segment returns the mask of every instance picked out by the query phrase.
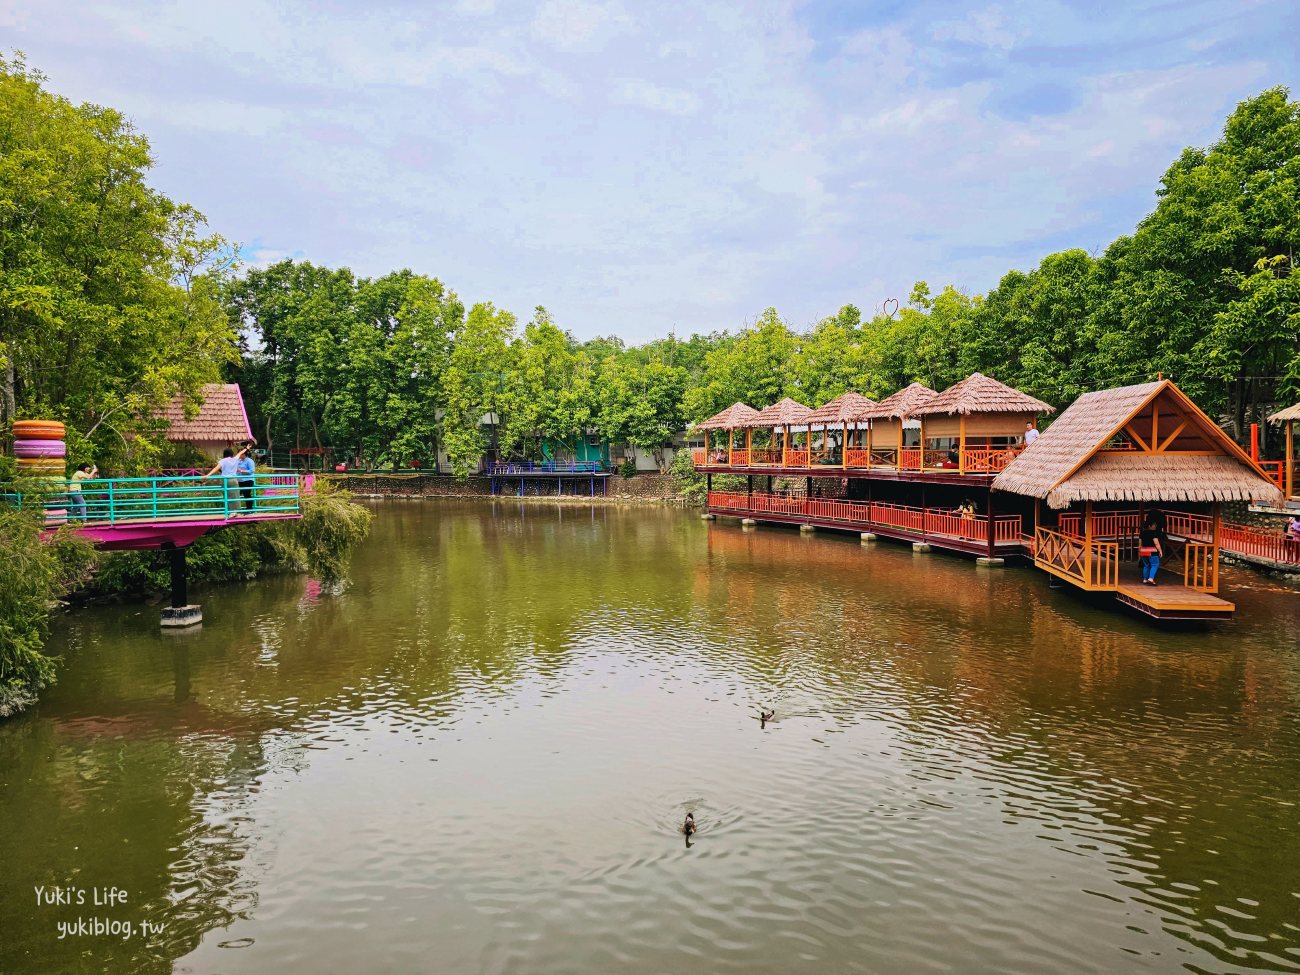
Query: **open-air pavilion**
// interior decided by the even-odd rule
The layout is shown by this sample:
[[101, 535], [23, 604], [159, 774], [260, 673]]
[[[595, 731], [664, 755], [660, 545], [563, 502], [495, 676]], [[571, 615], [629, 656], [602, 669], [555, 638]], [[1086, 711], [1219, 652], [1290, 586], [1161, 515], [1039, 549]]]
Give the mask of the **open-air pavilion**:
[[1297, 444], [1296, 427], [1300, 422], [1300, 402], [1269, 416], [1270, 423], [1285, 425], [1283, 469], [1283, 493], [1287, 501], [1300, 502], [1300, 461], [1297, 457]]
[[[1087, 591], [1114, 592], [1119, 600], [1154, 617], [1182, 619], [1230, 618], [1234, 604], [1217, 597], [1222, 524], [1221, 505], [1229, 501], [1280, 500], [1280, 492], [1258, 465], [1171, 381], [1163, 381], [1083, 394], [1042, 435], [993, 480], [993, 490], [1034, 498], [1033, 560], [1038, 567]], [[1170, 544], [1158, 586], [1143, 586], [1137, 577], [1138, 530], [1148, 511], [1157, 511]]]
[[1022, 449], [1027, 426], [1036, 426], [1039, 415], [1056, 412], [1052, 406], [976, 371], [908, 413], [922, 424], [923, 466], [927, 469], [955, 469], [962, 473], [995, 473], [1005, 468]]

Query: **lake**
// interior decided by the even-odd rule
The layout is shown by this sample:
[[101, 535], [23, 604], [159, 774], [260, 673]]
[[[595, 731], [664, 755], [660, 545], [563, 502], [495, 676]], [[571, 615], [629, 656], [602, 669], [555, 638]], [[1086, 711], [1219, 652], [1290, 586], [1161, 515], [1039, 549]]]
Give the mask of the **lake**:
[[[335, 594], [300, 576], [194, 591], [207, 619], [196, 632], [161, 633], [156, 606], [97, 607], [58, 618], [49, 648], [63, 659], [60, 679], [33, 713], [0, 725], [1, 971], [248, 973], [1177, 972], [1300, 971], [1300, 588], [1284, 580], [1227, 568], [1223, 593], [1239, 605], [1233, 624], [1167, 630], [1070, 591], [1029, 567], [978, 568], [967, 559], [844, 536], [704, 521], [682, 510], [428, 500], [377, 504], [373, 533], [354, 556], [350, 585]], [[36, 887], [66, 892], [70, 903], [37, 903]], [[679, 828], [689, 810], [700, 828], [688, 841]]]

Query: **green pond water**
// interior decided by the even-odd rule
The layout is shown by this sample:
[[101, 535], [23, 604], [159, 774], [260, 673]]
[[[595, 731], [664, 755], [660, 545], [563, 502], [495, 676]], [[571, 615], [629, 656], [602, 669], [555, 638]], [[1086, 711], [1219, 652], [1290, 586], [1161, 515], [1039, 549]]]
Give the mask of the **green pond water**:
[[[197, 591], [207, 621], [194, 633], [160, 633], [157, 607], [96, 607], [59, 618], [50, 646], [63, 660], [60, 680], [34, 712], [0, 726], [0, 972], [377, 973], [1300, 972], [1300, 592], [1294, 584], [1235, 569], [1223, 574], [1240, 619], [1229, 626], [1168, 631], [1049, 584], [1031, 568], [978, 569], [967, 559], [768, 527], [752, 531], [673, 510], [417, 501], [376, 506], [374, 532], [355, 556], [350, 587], [335, 595], [297, 576]], [[69, 891], [73, 903], [37, 903], [36, 887]], [[701, 826], [689, 844], [678, 828], [688, 810]], [[777, 712], [765, 726], [754, 717], [761, 704]]]

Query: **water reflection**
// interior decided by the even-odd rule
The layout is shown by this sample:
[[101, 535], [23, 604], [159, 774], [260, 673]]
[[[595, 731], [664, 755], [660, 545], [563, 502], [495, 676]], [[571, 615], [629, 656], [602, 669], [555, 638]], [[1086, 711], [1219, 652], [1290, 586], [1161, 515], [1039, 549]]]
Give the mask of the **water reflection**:
[[[19, 922], [0, 950], [0, 970], [75, 970], [88, 947], [114, 970], [199, 972], [377, 970], [515, 971], [803, 970], [1300, 970], [1300, 842], [1297, 838], [1300, 599], [1286, 584], [1227, 572], [1243, 620], [1224, 630], [1165, 632], [1045, 585], [1030, 569], [976, 570], [968, 561], [842, 538], [705, 525], [681, 512], [454, 503], [383, 506], [345, 592], [331, 595], [298, 578], [207, 592], [203, 632], [178, 641], [157, 633], [153, 610], [114, 607], [68, 618], [59, 636], [70, 666], [39, 713], [0, 729], [0, 861], [17, 867], [0, 907]], [[167, 927], [152, 943], [58, 943], [27, 902], [31, 884], [93, 878], [138, 892], [138, 913]], [[689, 810], [700, 824], [691, 838], [680, 831]]]

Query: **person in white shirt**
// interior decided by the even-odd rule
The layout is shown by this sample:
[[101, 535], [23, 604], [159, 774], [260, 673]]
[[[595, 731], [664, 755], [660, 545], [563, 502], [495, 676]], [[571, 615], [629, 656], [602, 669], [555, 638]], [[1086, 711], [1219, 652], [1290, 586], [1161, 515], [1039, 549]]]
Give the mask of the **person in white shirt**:
[[223, 452], [223, 456], [205, 477], [212, 477], [219, 474], [225, 483], [225, 494], [228, 507], [236, 496], [239, 464], [247, 452], [248, 448], [243, 448], [237, 454], [228, 446]]
[[1024, 437], [1024, 443], [1026, 447], [1032, 444], [1039, 438], [1040, 434], [1034, 423], [1027, 421]]

